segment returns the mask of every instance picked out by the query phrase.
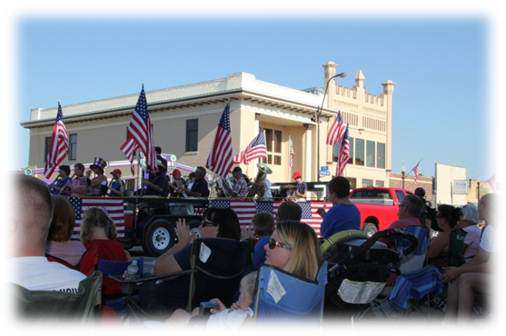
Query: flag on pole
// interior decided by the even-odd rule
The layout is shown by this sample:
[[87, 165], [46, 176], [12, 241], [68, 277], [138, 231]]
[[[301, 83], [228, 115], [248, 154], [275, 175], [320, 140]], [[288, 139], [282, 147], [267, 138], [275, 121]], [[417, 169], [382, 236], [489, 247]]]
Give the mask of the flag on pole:
[[217, 128], [213, 145], [209, 154], [206, 166], [209, 169], [219, 176], [226, 177], [230, 170], [233, 164], [233, 153], [231, 137], [230, 118], [230, 104], [227, 102], [221, 117]]
[[289, 154], [289, 167], [291, 170], [294, 166], [294, 161], [295, 153], [293, 143], [291, 136], [290, 135], [288, 140]]
[[156, 154], [153, 141], [153, 128], [147, 108], [147, 102], [143, 85], [135, 108], [131, 116], [127, 130], [127, 135], [126, 139], [122, 144], [120, 148], [131, 163], [133, 162], [135, 154], [138, 150], [143, 153], [146, 160], [146, 164], [153, 168], [156, 167]]
[[331, 145], [339, 144], [343, 142], [342, 141], [344, 134], [347, 129], [347, 125], [343, 120], [341, 114], [341, 112], [339, 111], [327, 135], [326, 144]]
[[267, 154], [265, 134], [262, 128], [259, 133], [247, 146], [244, 151], [240, 151], [234, 158], [234, 164], [243, 163], [247, 164], [253, 160], [259, 158], [267, 158]]
[[420, 174], [419, 165], [422, 160], [419, 160], [416, 165], [412, 168], [408, 174], [408, 175], [412, 173], [413, 173], [414, 177], [414, 181], [416, 182], [418, 177]]
[[345, 130], [343, 134], [342, 142], [340, 143], [339, 150], [338, 158], [336, 166], [336, 176], [342, 176], [343, 174], [344, 169], [348, 162], [350, 158], [350, 145], [348, 137], [348, 127], [346, 124], [345, 129]]
[[51, 143], [49, 147], [45, 163], [44, 174], [46, 179], [50, 179], [50, 178], [54, 171], [63, 161], [68, 154], [69, 142], [69, 137], [63, 121], [63, 115], [61, 105], [58, 101], [58, 109], [56, 118], [55, 123], [53, 127], [51, 139]]

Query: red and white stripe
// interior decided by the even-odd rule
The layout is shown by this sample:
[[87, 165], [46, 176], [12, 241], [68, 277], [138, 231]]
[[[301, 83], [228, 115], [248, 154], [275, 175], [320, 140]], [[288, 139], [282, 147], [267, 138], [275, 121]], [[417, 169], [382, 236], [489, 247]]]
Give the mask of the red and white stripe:
[[348, 162], [350, 158], [350, 145], [348, 137], [348, 132], [346, 129], [345, 135], [343, 139], [343, 141], [339, 149], [338, 161], [336, 167], [336, 176], [343, 176], [343, 173], [344, 169]]
[[47, 156], [45, 163], [44, 176], [45, 174], [46, 179], [50, 179], [54, 171], [64, 160], [68, 153], [69, 145], [69, 137], [63, 121], [62, 109], [60, 103], [58, 103], [58, 110], [56, 120], [52, 132], [51, 143]]
[[318, 236], [320, 236], [320, 229], [323, 218], [317, 213], [317, 209], [322, 208], [327, 212], [329, 211], [333, 204], [331, 202], [317, 201], [312, 201], [310, 202], [311, 212], [311, 219], [302, 219], [301, 222], [303, 222], [307, 224], [312, 227], [317, 235]]
[[331, 127], [327, 135], [326, 144], [330, 145], [334, 145], [340, 143], [341, 143], [343, 137], [347, 127], [347, 125], [343, 120], [339, 111], [338, 114]]
[[206, 167], [219, 176], [226, 177], [230, 170], [233, 164], [233, 154], [229, 115], [229, 104], [227, 104], [224, 110], [216, 131], [215, 137], [211, 151], [209, 154]]
[[117, 234], [117, 238], [124, 238], [125, 223], [125, 219], [124, 200], [120, 198], [117, 199], [113, 198], [82, 198], [81, 211], [81, 218], [76, 220], [76, 225], [75, 225], [72, 237], [74, 239], [79, 239], [80, 235], [80, 227], [84, 218], [86, 210], [93, 207], [98, 207], [103, 209], [107, 212], [108, 216], [112, 219], [116, 227]]

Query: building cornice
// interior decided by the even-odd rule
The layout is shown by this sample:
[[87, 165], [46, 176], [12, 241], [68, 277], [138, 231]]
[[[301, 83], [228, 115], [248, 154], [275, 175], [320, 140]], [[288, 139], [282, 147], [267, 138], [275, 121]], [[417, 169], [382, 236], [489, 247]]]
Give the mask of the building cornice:
[[[148, 103], [148, 110], [152, 113], [165, 112], [169, 110], [200, 106], [224, 102], [228, 100], [247, 100], [270, 106], [286, 109], [295, 112], [311, 115], [316, 111], [317, 106], [277, 97], [245, 89], [234, 89], [210, 94], [187, 97], [152, 103]], [[63, 120], [68, 124], [129, 116], [136, 105], [130, 105], [122, 107], [67, 116]], [[46, 127], [51, 126], [54, 122], [54, 118], [22, 122], [21, 126], [28, 129]], [[337, 112], [325, 108], [321, 110], [322, 116], [329, 118], [335, 115]]]

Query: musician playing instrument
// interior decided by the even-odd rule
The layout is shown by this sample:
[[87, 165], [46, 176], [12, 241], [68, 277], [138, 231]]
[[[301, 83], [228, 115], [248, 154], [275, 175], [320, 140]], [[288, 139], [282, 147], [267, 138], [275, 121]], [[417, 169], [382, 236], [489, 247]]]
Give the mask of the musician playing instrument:
[[258, 172], [254, 182], [252, 185], [248, 194], [248, 197], [255, 197], [259, 200], [272, 200], [271, 183], [267, 178], [267, 174], [271, 174], [272, 170], [267, 166], [263, 164], [258, 164]]
[[71, 178], [69, 177], [70, 173], [70, 167], [67, 165], [61, 165], [59, 168], [59, 173], [55, 180], [49, 185], [49, 189], [51, 193], [56, 195], [60, 194], [65, 195], [69, 195], [70, 193], [70, 186]]

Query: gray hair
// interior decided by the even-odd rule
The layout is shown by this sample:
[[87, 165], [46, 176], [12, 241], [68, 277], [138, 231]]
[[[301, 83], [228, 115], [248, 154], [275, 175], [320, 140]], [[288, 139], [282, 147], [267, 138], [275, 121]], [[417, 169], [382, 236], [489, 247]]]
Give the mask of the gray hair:
[[462, 219], [467, 220], [475, 224], [479, 222], [478, 214], [478, 210], [476, 205], [472, 203], [467, 203], [466, 205], [462, 207], [461, 212], [462, 210]]
[[414, 217], [420, 218], [422, 216], [424, 207], [425, 205], [423, 200], [417, 196], [409, 194], [405, 196], [404, 200], [402, 202], [401, 206], [404, 207], [405, 212], [409, 214]]

